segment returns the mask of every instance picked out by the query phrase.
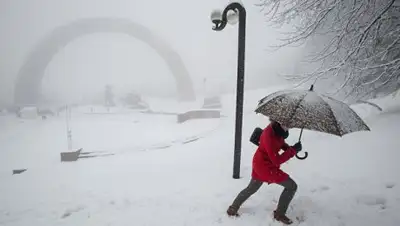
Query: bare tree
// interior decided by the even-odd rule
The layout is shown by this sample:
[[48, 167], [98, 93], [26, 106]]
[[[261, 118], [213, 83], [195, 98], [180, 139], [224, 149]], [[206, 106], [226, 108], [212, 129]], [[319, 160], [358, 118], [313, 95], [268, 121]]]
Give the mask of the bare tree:
[[285, 33], [278, 48], [291, 45], [303, 45], [307, 52], [307, 56], [303, 61], [309, 65], [314, 65], [311, 70], [286, 77], [302, 84], [312, 82], [326, 80], [334, 87], [335, 92], [331, 92], [351, 102], [389, 94], [394, 92], [400, 88], [400, 0], [260, 0], [259, 5], [270, 23], [281, 26], [290, 23], [294, 25], [294, 30]]

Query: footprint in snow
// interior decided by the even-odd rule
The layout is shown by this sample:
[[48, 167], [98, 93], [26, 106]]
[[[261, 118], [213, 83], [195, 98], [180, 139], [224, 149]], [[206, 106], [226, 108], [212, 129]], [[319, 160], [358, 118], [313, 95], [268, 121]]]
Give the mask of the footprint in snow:
[[312, 189], [311, 192], [313, 193], [318, 192], [322, 192], [330, 190], [330, 188], [331, 187], [327, 186], [324, 185], [319, 187], [315, 189]]
[[378, 196], [370, 195], [361, 195], [357, 197], [356, 198], [356, 202], [362, 204], [369, 206], [380, 206], [381, 209], [386, 209], [386, 205], [387, 201], [386, 198]]
[[240, 214], [252, 215], [256, 215], [256, 213], [257, 209], [249, 207], [242, 207], [240, 212], [242, 213]]
[[387, 189], [390, 189], [395, 187], [395, 183], [389, 182], [390, 183], [386, 183], [385, 186]]
[[64, 213], [61, 217], [62, 219], [66, 218], [70, 216], [74, 213], [76, 213], [84, 209], [84, 207], [82, 206], [77, 206], [77, 207], [66, 209]]
[[125, 207], [130, 207], [132, 203], [131, 202], [129, 199], [124, 199], [123, 204]]

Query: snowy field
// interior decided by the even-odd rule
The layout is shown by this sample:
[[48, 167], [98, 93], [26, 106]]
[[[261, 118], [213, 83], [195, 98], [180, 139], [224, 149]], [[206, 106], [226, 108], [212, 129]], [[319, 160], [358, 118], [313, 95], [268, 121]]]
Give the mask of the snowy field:
[[[25, 120], [6, 115], [0, 116], [0, 225], [15, 226], [52, 226], [56, 225], [83, 226], [183, 226], [240, 225], [253, 226], [282, 225], [273, 221], [271, 216], [282, 188], [275, 185], [266, 185], [240, 208], [241, 217], [236, 219], [227, 217], [225, 211], [239, 191], [246, 186], [250, 178], [252, 156], [256, 147], [247, 141], [255, 126], [265, 127], [268, 119], [253, 112], [258, 100], [272, 91], [260, 90], [246, 93], [243, 135], [243, 146], [241, 180], [232, 180], [234, 117], [234, 96], [223, 97], [223, 113], [226, 117], [215, 119], [192, 120], [181, 124], [176, 123], [176, 115], [152, 115], [115, 109], [111, 113], [93, 114], [83, 107], [72, 110], [71, 124], [74, 148], [81, 148], [85, 151], [112, 154], [113, 155], [80, 160], [68, 163], [60, 163], [60, 152], [67, 151], [66, 126], [64, 114], [43, 120]], [[398, 161], [400, 154], [400, 100], [389, 97], [383, 100], [376, 100], [384, 109], [382, 113], [367, 105], [353, 106], [371, 128], [371, 132], [361, 132], [339, 137], [308, 131], [303, 134], [303, 149], [309, 152], [309, 158], [303, 161], [294, 159], [282, 166], [300, 186], [287, 215], [296, 220], [295, 225], [320, 226], [329, 225], [346, 226], [400, 226], [400, 181]], [[297, 139], [299, 130], [292, 130], [287, 142], [292, 145]], [[12, 176], [12, 169], [27, 168], [26, 172]], [[168, 111], [173, 111], [170, 103]]]

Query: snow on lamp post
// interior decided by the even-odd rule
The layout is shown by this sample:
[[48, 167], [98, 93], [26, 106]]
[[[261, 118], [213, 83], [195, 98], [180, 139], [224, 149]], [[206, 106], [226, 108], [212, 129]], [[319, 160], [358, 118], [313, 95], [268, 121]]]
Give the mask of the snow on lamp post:
[[236, 101], [236, 110], [235, 133], [234, 155], [233, 172], [233, 179], [240, 179], [240, 166], [241, 156], [243, 113], [244, 80], [245, 64], [245, 46], [246, 24], [246, 11], [243, 5], [239, 2], [230, 2], [222, 12], [218, 10], [212, 11], [211, 16], [211, 20], [214, 25], [212, 30], [219, 31], [224, 29], [228, 23], [232, 25], [239, 23], [238, 36], [238, 47], [237, 70], [237, 78]]

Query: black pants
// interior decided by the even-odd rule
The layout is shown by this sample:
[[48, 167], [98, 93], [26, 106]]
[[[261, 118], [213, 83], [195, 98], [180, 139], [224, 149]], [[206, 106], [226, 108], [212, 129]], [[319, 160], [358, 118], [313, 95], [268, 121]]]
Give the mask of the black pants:
[[[285, 215], [289, 205], [293, 198], [297, 190], [297, 186], [296, 182], [289, 177], [287, 180], [278, 184], [284, 187], [284, 189], [280, 196], [278, 204], [276, 211], [279, 214]], [[236, 209], [236, 212], [244, 202], [251, 196], [256, 192], [257, 192], [264, 182], [253, 179], [252, 178], [248, 186], [239, 193], [232, 204], [231, 207]]]

